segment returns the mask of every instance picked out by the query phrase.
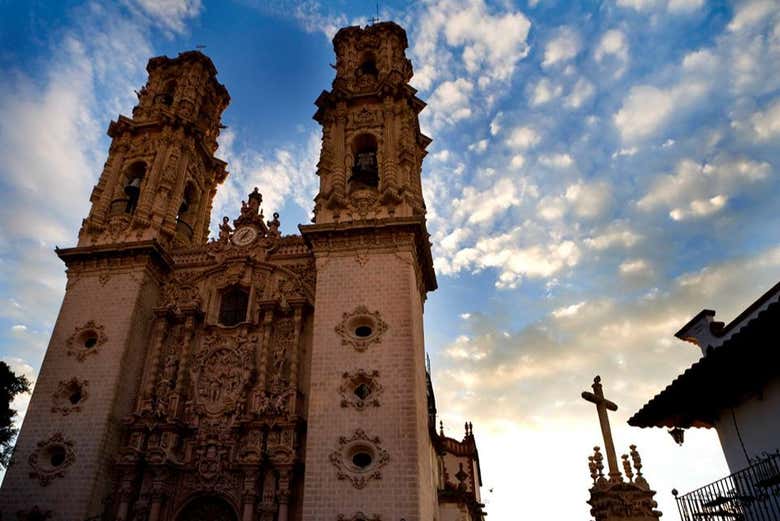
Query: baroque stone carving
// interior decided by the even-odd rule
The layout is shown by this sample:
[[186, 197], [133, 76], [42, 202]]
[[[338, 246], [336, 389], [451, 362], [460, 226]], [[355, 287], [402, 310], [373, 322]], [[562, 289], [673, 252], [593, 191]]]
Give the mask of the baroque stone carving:
[[79, 361], [83, 361], [89, 355], [97, 353], [102, 345], [107, 341], [107, 337], [104, 332], [104, 326], [96, 324], [94, 321], [89, 321], [83, 325], [75, 328], [74, 333], [70, 336], [66, 342], [67, 348], [67, 354], [70, 356], [75, 356]]
[[89, 396], [88, 388], [89, 382], [86, 380], [79, 380], [76, 376], [68, 380], [64, 380], [59, 382], [57, 390], [52, 397], [53, 403], [51, 410], [54, 413], [61, 413], [64, 417], [72, 413], [81, 411], [81, 405]]
[[39, 442], [36, 449], [28, 458], [28, 463], [32, 469], [28, 476], [38, 479], [41, 486], [46, 486], [53, 480], [59, 477], [64, 477], [66, 468], [72, 465], [75, 460], [75, 454], [73, 448], [73, 443], [65, 439], [62, 433], [57, 432], [47, 440]]
[[343, 314], [342, 321], [335, 327], [335, 331], [342, 339], [342, 345], [350, 345], [358, 351], [365, 351], [372, 343], [381, 343], [381, 339], [389, 327], [382, 319], [379, 311], [372, 312], [365, 306], [358, 306], [351, 312]]
[[218, 416], [229, 413], [235, 412], [240, 402], [251, 373], [253, 349], [248, 344], [257, 342], [257, 337], [241, 334], [236, 337], [224, 337], [214, 334], [204, 340], [202, 348], [196, 355], [192, 371], [195, 391], [195, 399], [199, 412], [209, 416]]
[[386, 450], [381, 447], [381, 440], [377, 437], [369, 437], [363, 429], [357, 429], [351, 437], [340, 436], [337, 448], [329, 457], [330, 461], [337, 469], [337, 476], [339, 480], [349, 480], [355, 488], [362, 489], [373, 479], [381, 479], [382, 475], [380, 469], [386, 465], [390, 459]]
[[353, 373], [344, 372], [342, 376], [343, 380], [338, 392], [342, 395], [341, 407], [353, 407], [360, 411], [368, 407], [380, 405], [379, 396], [384, 389], [378, 381], [379, 372], [375, 370], [369, 373], [361, 368]]

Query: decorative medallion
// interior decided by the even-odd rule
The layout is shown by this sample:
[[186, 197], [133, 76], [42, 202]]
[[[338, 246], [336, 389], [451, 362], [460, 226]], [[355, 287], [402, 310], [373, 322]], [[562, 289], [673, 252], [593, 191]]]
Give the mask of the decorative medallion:
[[378, 380], [379, 372], [375, 370], [370, 373], [360, 369], [352, 373], [344, 372], [342, 376], [343, 382], [338, 391], [342, 395], [341, 407], [353, 407], [360, 411], [367, 407], [376, 407], [380, 405], [379, 396], [382, 392], [383, 388]]
[[71, 413], [81, 411], [82, 403], [89, 397], [88, 388], [88, 381], [74, 377], [69, 380], [64, 380], [59, 382], [57, 390], [53, 396], [53, 402], [51, 412], [56, 413], [61, 413], [64, 417]]
[[74, 333], [70, 336], [66, 342], [67, 348], [67, 354], [70, 356], [75, 356], [79, 361], [83, 361], [88, 355], [95, 354], [99, 351], [99, 349], [107, 340], [103, 325], [97, 325], [94, 321], [90, 321], [79, 327], [75, 328]]
[[336, 333], [342, 337], [342, 345], [351, 345], [358, 351], [364, 351], [373, 343], [380, 343], [382, 337], [388, 328], [387, 324], [382, 320], [379, 311], [370, 312], [366, 306], [358, 306], [355, 310], [350, 313], [344, 313], [342, 320], [335, 328]]
[[75, 454], [73, 450], [73, 443], [64, 439], [63, 433], [56, 433], [47, 440], [39, 442], [36, 449], [28, 458], [28, 462], [32, 469], [29, 475], [32, 478], [37, 478], [41, 486], [47, 486], [53, 479], [65, 476], [65, 469], [75, 462]]
[[389, 455], [381, 446], [381, 440], [377, 437], [370, 437], [361, 429], [357, 429], [352, 437], [348, 438], [343, 436], [339, 438], [338, 447], [329, 457], [331, 463], [336, 467], [338, 479], [343, 480], [348, 479], [356, 489], [363, 489], [371, 479], [381, 479], [381, 468], [386, 465], [389, 460]]

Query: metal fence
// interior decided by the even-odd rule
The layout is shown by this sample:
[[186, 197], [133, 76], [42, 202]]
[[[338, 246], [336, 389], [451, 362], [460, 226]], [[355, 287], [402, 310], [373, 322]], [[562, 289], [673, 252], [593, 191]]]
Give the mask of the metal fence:
[[747, 468], [682, 496], [675, 496], [682, 521], [780, 521], [780, 454], [773, 454], [759, 460]]

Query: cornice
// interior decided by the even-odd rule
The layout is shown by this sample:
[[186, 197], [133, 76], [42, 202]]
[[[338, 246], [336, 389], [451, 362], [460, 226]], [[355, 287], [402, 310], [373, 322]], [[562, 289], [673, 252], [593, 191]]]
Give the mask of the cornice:
[[316, 255], [322, 252], [328, 253], [333, 251], [358, 249], [367, 250], [397, 249], [404, 233], [410, 235], [421, 272], [425, 291], [430, 292], [438, 288], [433, 263], [429, 238], [424, 217], [414, 217], [401, 217], [305, 225], [299, 225], [299, 229], [305, 241]]

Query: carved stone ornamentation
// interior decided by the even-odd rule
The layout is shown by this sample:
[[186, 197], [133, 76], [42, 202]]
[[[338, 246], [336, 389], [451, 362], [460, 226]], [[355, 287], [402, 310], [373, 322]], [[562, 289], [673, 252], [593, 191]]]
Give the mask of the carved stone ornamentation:
[[32, 469], [29, 474], [30, 478], [37, 478], [41, 486], [46, 486], [53, 480], [59, 477], [63, 477], [67, 468], [72, 465], [75, 460], [75, 455], [72, 442], [65, 439], [62, 433], [56, 433], [47, 440], [39, 442], [36, 449], [28, 458], [28, 463]]
[[348, 438], [343, 436], [339, 438], [338, 448], [329, 456], [330, 462], [337, 468], [337, 476], [339, 480], [349, 480], [356, 489], [363, 489], [372, 479], [381, 479], [382, 475], [380, 469], [388, 463], [390, 458], [386, 450], [381, 447], [381, 440], [377, 437], [370, 437], [361, 429], [357, 429], [354, 434]]
[[335, 328], [335, 332], [342, 338], [342, 345], [350, 345], [358, 351], [365, 351], [372, 343], [381, 343], [381, 339], [387, 330], [388, 326], [381, 317], [379, 311], [370, 312], [366, 306], [359, 306], [349, 313], [344, 313], [342, 320]]
[[57, 389], [52, 398], [53, 403], [51, 410], [54, 413], [59, 413], [66, 417], [71, 413], [80, 412], [83, 403], [89, 396], [88, 387], [90, 383], [86, 380], [80, 380], [76, 377], [70, 378], [72, 379], [60, 381]]
[[344, 372], [342, 376], [342, 383], [339, 388], [339, 392], [342, 396], [341, 407], [353, 407], [358, 410], [361, 411], [368, 407], [378, 407], [380, 404], [379, 397], [384, 390], [378, 380], [379, 372], [375, 370], [370, 373], [361, 369], [352, 373], [348, 372]]
[[249, 344], [257, 343], [257, 337], [243, 334], [236, 337], [222, 337], [218, 335], [212, 335], [205, 340], [195, 359], [192, 371], [196, 403], [199, 411], [203, 414], [214, 417], [235, 412], [240, 402], [251, 373], [253, 350]]
[[101, 347], [107, 340], [103, 326], [97, 324], [93, 321], [89, 321], [83, 325], [75, 328], [74, 333], [70, 336], [66, 342], [68, 356], [74, 356], [80, 361], [84, 361], [87, 356], [97, 354]]

